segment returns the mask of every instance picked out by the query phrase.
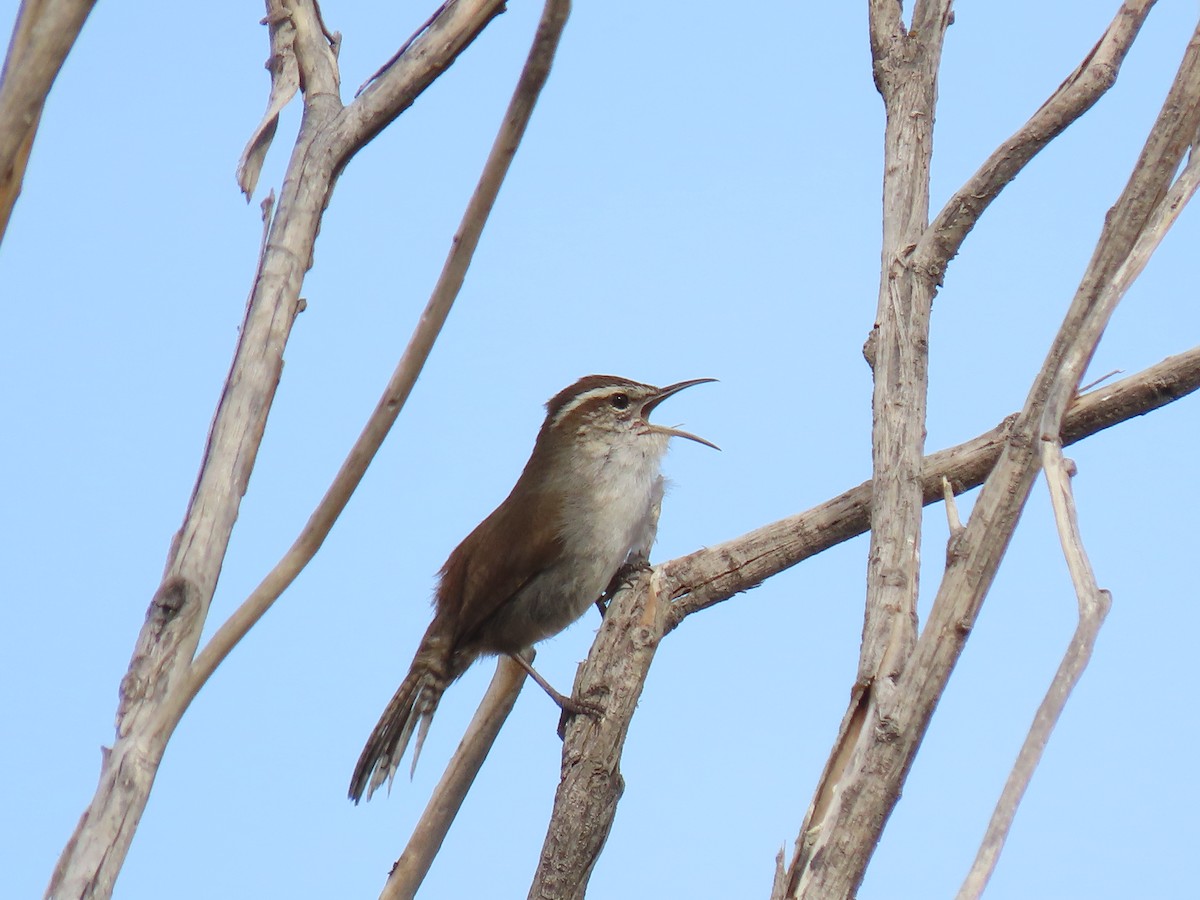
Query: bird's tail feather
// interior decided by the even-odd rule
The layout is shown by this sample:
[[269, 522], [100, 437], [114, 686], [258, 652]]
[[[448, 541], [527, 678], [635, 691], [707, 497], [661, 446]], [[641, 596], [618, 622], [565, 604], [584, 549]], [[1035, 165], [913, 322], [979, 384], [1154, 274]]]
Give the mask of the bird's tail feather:
[[377, 788], [387, 780], [389, 788], [410, 741], [416, 731], [412, 767], [414, 771], [431, 721], [448, 682], [445, 669], [434, 657], [440, 654], [430, 654], [424, 646], [418, 653], [409, 672], [389, 703], [367, 741], [354, 770], [348, 796], [357, 804], [364, 796], [368, 800]]

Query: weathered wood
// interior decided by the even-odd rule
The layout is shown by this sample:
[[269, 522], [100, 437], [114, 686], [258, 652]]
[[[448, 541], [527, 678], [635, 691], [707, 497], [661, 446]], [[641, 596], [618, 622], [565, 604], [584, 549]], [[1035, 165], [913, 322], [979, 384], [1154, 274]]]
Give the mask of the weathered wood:
[[[869, 480], [807, 511], [760, 528], [737, 538], [658, 565], [617, 594], [575, 684], [576, 695], [598, 700], [606, 711], [600, 723], [578, 718], [565, 735], [562, 776], [531, 895], [539, 900], [582, 897], [595, 860], [607, 837], [624, 786], [619, 767], [625, 736], [660, 639], [679, 625], [686, 616], [732, 598], [808, 558], [868, 530], [871, 487]], [[1200, 389], [1200, 350], [1200, 346], [1131, 376], [1077, 398], [1063, 425], [1063, 444], [1076, 443], [1107, 428], [1159, 408]], [[925, 457], [921, 468], [922, 502], [926, 505], [942, 500], [942, 478], [948, 478], [958, 494], [981, 485], [1003, 452], [1015, 415], [976, 438]]]
[[39, 124], [46, 98], [68, 53], [73, 46], [96, 0], [24, 0], [18, 12], [0, 80], [0, 241], [4, 236], [13, 207], [22, 187], [23, 177]]
[[103, 761], [98, 789], [61, 856], [46, 893], [49, 898], [109, 897], [146, 804], [165, 746], [187, 704], [184, 690], [242, 497], [246, 490], [282, 369], [283, 354], [294, 319], [301, 308], [300, 287], [311, 260], [320, 222], [339, 173], [349, 159], [443, 72], [503, 6], [502, 0], [466, 0], [455, 4], [413, 43], [409, 53], [348, 108], [341, 105], [335, 48], [314, 0], [267, 0], [268, 22], [287, 21], [288, 52], [294, 53], [304, 86], [305, 112], [247, 307], [234, 359], [210, 431], [199, 474], [184, 520], [169, 553], [162, 584], [153, 600], [122, 686], [116, 740]]

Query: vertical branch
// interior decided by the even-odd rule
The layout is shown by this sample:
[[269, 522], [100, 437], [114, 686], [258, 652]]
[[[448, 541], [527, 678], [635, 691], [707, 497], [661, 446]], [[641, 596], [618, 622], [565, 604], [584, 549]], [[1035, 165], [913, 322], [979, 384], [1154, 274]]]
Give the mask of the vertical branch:
[[[846, 773], [860, 767], [863, 753], [889, 726], [877, 713], [878, 702], [889, 694], [915, 643], [923, 485], [922, 479], [928, 371], [928, 341], [931, 305], [937, 284], [928, 272], [912, 266], [912, 254], [928, 224], [930, 163], [941, 51], [951, 16], [949, 0], [921, 0], [915, 7], [911, 29], [905, 30], [896, 1], [881, 0], [870, 4], [870, 28], [875, 83], [883, 99], [886, 113], [883, 194], [883, 234], [878, 311], [865, 352], [874, 374], [872, 450], [871, 534], [863, 640], [857, 679], [851, 701], [803, 826], [803, 835], [818, 836], [829, 819], [838, 817], [842, 796], [837, 789]], [[877, 814], [853, 824], [864, 832], [863, 842], [873, 846], [898, 795], [898, 785], [888, 794], [875, 797]], [[846, 872], [846, 880], [832, 879], [814, 892], [821, 896], [851, 895], [858, 881], [836, 853], [824, 861], [823, 872]], [[805, 862], [816, 850], [816, 839], [802, 838], [800, 853]], [[803, 878], [789, 886], [794, 894], [809, 889]], [[825, 832], [826, 851], [834, 851]], [[803, 861], [792, 872], [806, 871]]]
[[894, 22], [888, 35], [876, 34], [882, 23], [873, 24], [874, 77], [884, 101], [886, 115], [883, 190], [883, 235], [877, 320], [867, 346], [874, 376], [872, 449], [873, 453], [872, 532], [868, 563], [866, 618], [857, 683], [887, 690], [880, 680], [891, 681], [901, 668], [915, 640], [921, 516], [920, 466], [923, 455], [926, 405], [929, 319], [936, 283], [909, 265], [912, 252], [928, 224], [930, 163], [941, 49], [950, 18], [949, 2], [921, 2], [917, 7], [910, 32]]

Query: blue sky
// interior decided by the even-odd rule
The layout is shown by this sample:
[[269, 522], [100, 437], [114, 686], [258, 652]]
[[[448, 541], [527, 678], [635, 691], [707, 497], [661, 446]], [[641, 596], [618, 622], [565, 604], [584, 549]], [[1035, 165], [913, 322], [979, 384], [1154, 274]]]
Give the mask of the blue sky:
[[[356, 809], [344, 795], [360, 746], [404, 672], [427, 621], [434, 574], [455, 544], [506, 495], [527, 456], [547, 398], [582, 374], [605, 371], [659, 384], [708, 375], [721, 381], [673, 398], [662, 413], [723, 446], [722, 454], [677, 441], [655, 559], [664, 560], [817, 504], [869, 476], [870, 376], [860, 352], [877, 304], [882, 106], [871, 82], [864, 3], [742, 8], [619, 3], [580, 4], [456, 307], [404, 414], [318, 558], [215, 675], [175, 733], [116, 892], [122, 898], [375, 896], [491, 675], [481, 664], [446, 694], [414, 780]], [[96, 784], [100, 746], [111, 741], [117, 687], [187, 501], [257, 260], [260, 196], [279, 183], [298, 113], [288, 110], [253, 205], [239, 197], [233, 167], [265, 104], [267, 39], [254, 4], [139, 6], [100, 2], [53, 90], [0, 261], [5, 496], [0, 526], [0, 709], [4, 712], [3, 895], [36, 897]], [[1191, 762], [1200, 734], [1189, 691], [1195, 631], [1196, 401], [1190, 398], [1073, 447], [1082, 532], [1114, 608], [1016, 821], [989, 898], [1177, 896], [1191, 880], [1200, 789]], [[624, 755], [625, 796], [589, 896], [766, 896], [775, 853], [793, 841], [848, 698], [860, 639], [866, 540], [858, 538], [689, 621], [662, 644]], [[323, 224], [275, 406], [213, 604], [208, 632], [241, 601], [293, 540], [373, 407], [435, 278], [526, 51], [539, 8], [515, 2], [449, 72], [346, 169]], [[1163, 97], [1198, 13], [1195, 2], [1163, 2], [1151, 16], [1113, 91], [1007, 188], [966, 242], [934, 306], [928, 450], [968, 439], [1019, 407]], [[948, 897], [965, 874], [1017, 748], [1075, 624], [1075, 601], [1039, 485], [868, 873], [862, 898]], [[1047, 97], [1097, 40], [1116, 2], [962, 4], [946, 41], [934, 157], [934, 209]], [[557, 710], [536, 691], [524, 691], [429, 877], [422, 897], [525, 896], [558, 775]], [[1197, 343], [1198, 219], [1189, 209], [1116, 315], [1092, 369], [1135, 371]], [[328, 4], [348, 96], [429, 14], [422, 4]], [[566, 687], [596, 628], [591, 616], [539, 649], [539, 669]], [[922, 610], [937, 586], [947, 528], [941, 507], [926, 512]]]

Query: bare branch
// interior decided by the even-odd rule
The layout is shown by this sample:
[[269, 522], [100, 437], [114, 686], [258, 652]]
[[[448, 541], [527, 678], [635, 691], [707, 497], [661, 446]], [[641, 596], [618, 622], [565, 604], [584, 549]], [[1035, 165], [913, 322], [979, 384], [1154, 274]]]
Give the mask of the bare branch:
[[1063, 457], [1061, 442], [1047, 439], [1042, 446], [1042, 460], [1060, 539], [1077, 595], [1079, 619], [1075, 632], [1037, 713], [1003, 789], [973, 865], [957, 895], [958, 900], [973, 900], [981, 895], [994, 870], [1021, 801], [1069, 697], [1090, 659], [1099, 630], [1111, 606], [1111, 595], [1098, 587], [1079, 532], [1078, 518], [1070, 483], [1074, 466]]
[[0, 242], [4, 235], [16, 200], [20, 193], [24, 174], [46, 98], [66, 57], [76, 40], [96, 0], [23, 0], [17, 15], [13, 33], [0, 77]]
[[[174, 540], [161, 587], [157, 591], [122, 688], [116, 742], [104, 762], [96, 794], [60, 859], [47, 893], [56, 897], [109, 897], [146, 801], [167, 740], [190, 696], [253, 618], [253, 610], [242, 609], [238, 620], [207, 652], [197, 668], [190, 667], [238, 509], [249, 479], [282, 366], [282, 354], [301, 303], [299, 294], [320, 222], [339, 172], [353, 153], [396, 116], [440, 74], [502, 7], [501, 0], [460, 0], [411, 47], [407, 55], [347, 110], [340, 105], [335, 49], [313, 0], [271, 0], [268, 12], [285, 12], [296, 31], [292, 44], [304, 89], [305, 113], [243, 323], [234, 360], [210, 432], [202, 466], [182, 528]], [[256, 592], [259, 603], [291, 582], [294, 565], [318, 546], [330, 521], [310, 521], [282, 570], [278, 568]], [[431, 327], [418, 330], [418, 352], [401, 367], [421, 359], [420, 347], [432, 343]], [[403, 397], [385, 397], [383, 404], [397, 411]], [[366, 460], [351, 459], [343, 469], [366, 465]], [[318, 510], [330, 514], [336, 502]]]
[[561, 781], [555, 796], [553, 812], [529, 896], [530, 900], [583, 900], [593, 867], [610, 832], [617, 805], [624, 788], [619, 762], [626, 735], [665, 626], [670, 604], [660, 567], [643, 574], [615, 594], [587, 660], [579, 668], [572, 696], [600, 701], [605, 713], [598, 722], [586, 716], [575, 716], [565, 732]]
[[[1091, 315], [1080, 325], [1079, 338], [1063, 356], [1064, 368], [1049, 397], [1043, 416], [1043, 436], [1057, 435], [1060, 423], [1107, 324], [1118, 303], [1148, 263], [1150, 258], [1200, 185], [1200, 155], [1193, 149], [1183, 170], [1152, 208], [1126, 257], [1100, 288]], [[1158, 172], [1168, 183], [1180, 158], [1194, 138], [1194, 134], [1183, 143], [1164, 150], [1165, 159], [1157, 165]], [[1200, 64], [1191, 87], [1192, 114], [1181, 127], [1186, 130], [1188, 122], [1200, 120]], [[1192, 47], [1200, 46], [1194, 40]]]
[[[805, 830], [823, 828], [826, 821], [839, 815], [844, 773], [855, 766], [859, 748], [873, 737], [865, 726], [881, 696], [890, 693], [916, 642], [922, 499], [921, 471], [926, 424], [930, 314], [936, 283], [910, 265], [911, 251], [928, 224], [930, 165], [941, 53], [951, 16], [949, 0], [917, 0], [911, 29], [899, 38], [891, 10], [874, 3], [870, 6], [874, 79], [885, 105], [882, 260], [876, 322], [869, 342], [873, 375], [871, 525], [863, 638], [851, 702], [811, 803]], [[832, 881], [818, 892], [824, 897], [853, 892], [854, 866], [845, 864], [842, 846], [827, 845], [822, 869]], [[886, 812], [861, 825], [881, 830]], [[899, 790], [880, 802], [889, 811]]]
[[[768, 577], [867, 530], [871, 487], [868, 481], [811, 510], [751, 532], [734, 540], [664, 563], [618, 593], [609, 607], [601, 631], [576, 681], [575, 696], [600, 696], [606, 712], [599, 725], [578, 719], [566, 735], [562, 781], [557, 792], [552, 820], [532, 896], [564, 898], [581, 897], [595, 855], [607, 834], [623, 787], [618, 768], [625, 738], [644, 679], [660, 639], [689, 615], [755, 587]], [[1076, 400], [1063, 424], [1064, 443], [1074, 443], [1119, 423], [1144, 414], [1200, 389], [1200, 346]], [[943, 499], [943, 479], [948, 479], [958, 494], [981, 484], [1000, 456], [1015, 416], [969, 442], [927, 456], [922, 467], [923, 500], [927, 504]], [[851, 731], [868, 720], [853, 706], [841, 730]]]
[[1022, 413], [1016, 418], [999, 461], [984, 486], [936, 596], [930, 618], [893, 692], [880, 696], [879, 707], [862, 733], [868, 734], [838, 784], [837, 807], [820, 822], [804, 821], [793, 862], [790, 889], [794, 896], [848, 897], [860, 881], [881, 827], [898, 793], [1008, 544], [1039, 467], [1038, 443], [1043, 435], [1059, 436], [1064, 414], [1111, 310], [1104, 290], [1121, 268], [1134, 265], [1131, 256], [1156, 206], [1164, 201], [1183, 155], [1200, 125], [1200, 30], [1192, 36], [1171, 90], [1126, 188], [1105, 221], [1098, 245], [1043, 367], [1034, 382]]
[[886, 57], [888, 45], [894, 40], [902, 39], [906, 32], [901, 17], [901, 0], [869, 0], [869, 25], [873, 58], [880, 59]]
[[943, 476], [941, 481], [943, 498], [946, 505], [946, 511], [949, 530], [952, 538], [963, 528], [956, 503], [954, 490], [949, 478]]
[[1085, 58], [1024, 125], [998, 147], [964, 185], [953, 195], [921, 238], [914, 253], [913, 265], [940, 283], [946, 267], [984, 211], [999, 194], [1039, 152], [1093, 106], [1116, 81], [1121, 65], [1156, 0], [1133, 0], [1123, 4], [1101, 38]]
[[275, 135], [280, 112], [291, 102], [300, 86], [300, 74], [294, 50], [295, 28], [291, 17], [279, 0], [268, 2], [268, 14], [263, 21], [269, 27], [270, 56], [266, 65], [271, 74], [271, 84], [266, 112], [252, 134], [237, 165], [235, 179], [249, 202], [256, 187], [264, 160]]
[[159, 722], [171, 728], [222, 660], [264, 614], [313, 557], [349, 501], [407, 399], [460, 290], [483, 229], [549, 72], [570, 8], [569, 0], [548, 0], [524, 68], [474, 192], [469, 201], [438, 280], [408, 344], [379, 401], [331, 485], [288, 552], [221, 627], [196, 658], [180, 688], [162, 705]]
[[447, 0], [438, 6], [435, 10], [380, 68], [375, 71], [371, 76], [359, 86], [355, 93], [355, 97], [360, 96], [367, 87], [402, 58], [415, 41], [433, 25], [445, 11], [448, 4], [455, 0]]
[[[762, 527], [737, 538], [662, 564], [673, 601], [667, 624], [668, 633], [690, 615], [756, 587], [766, 579], [836, 545], [866, 532], [869, 527], [870, 484], [869, 480], [809, 510]], [[1105, 387], [1076, 398], [1063, 423], [1063, 443], [1071, 445], [1114, 425], [1145, 414], [1200, 389], [1200, 345]], [[927, 505], [943, 500], [942, 479], [949, 479], [957, 495], [981, 485], [1002, 454], [1009, 432], [1016, 418], [1015, 414], [991, 430], [971, 440], [926, 456], [922, 465], [923, 503]]]
[[464, 736], [435, 789], [402, 854], [393, 868], [381, 894], [381, 900], [407, 900], [415, 896], [442, 844], [446, 835], [501, 728], [510, 713], [525, 682], [525, 672], [510, 657], [502, 656], [498, 658], [496, 672]]
[[[933, 285], [913, 273], [904, 262], [928, 223], [929, 175], [938, 68], [950, 11], [949, 0], [922, 0], [914, 12], [914, 27], [901, 38], [873, 48], [877, 84], [887, 113], [884, 148], [882, 271], [872, 349], [874, 379], [872, 448], [872, 521], [863, 645], [857, 681], [863, 685], [899, 670], [915, 642], [919, 539], [921, 524], [920, 474], [925, 428], [928, 332]], [[888, 8], [872, 5], [873, 34], [896, 28]]]
[[349, 158], [413, 103], [427, 85], [444, 72], [492, 19], [505, 10], [504, 0], [456, 0], [441, 6], [435, 18], [407, 42], [403, 54], [388, 63], [342, 111], [330, 134], [330, 153], [336, 158], [335, 171], [339, 171]]

